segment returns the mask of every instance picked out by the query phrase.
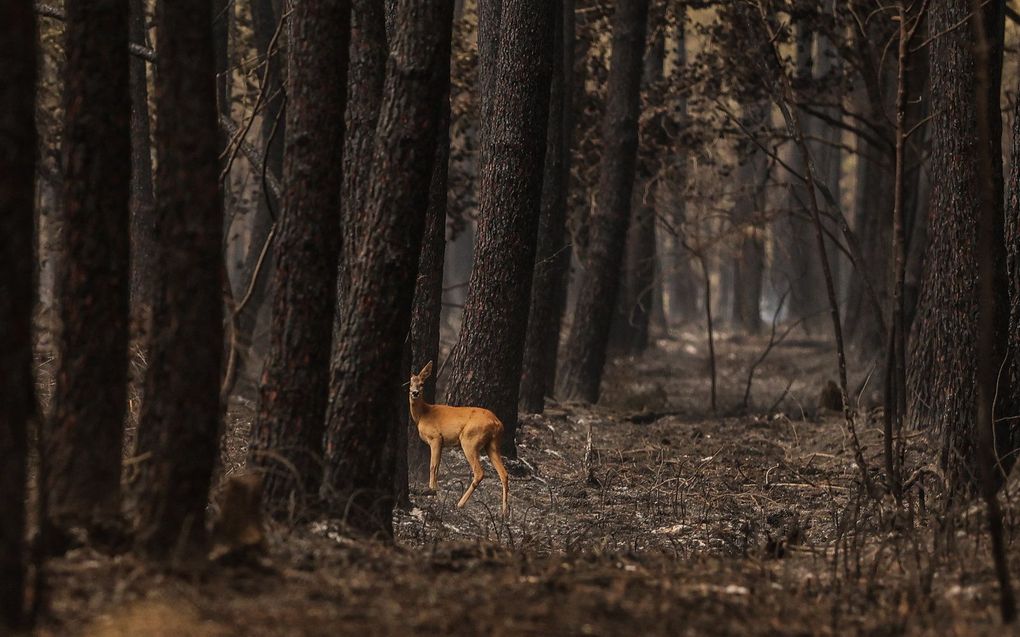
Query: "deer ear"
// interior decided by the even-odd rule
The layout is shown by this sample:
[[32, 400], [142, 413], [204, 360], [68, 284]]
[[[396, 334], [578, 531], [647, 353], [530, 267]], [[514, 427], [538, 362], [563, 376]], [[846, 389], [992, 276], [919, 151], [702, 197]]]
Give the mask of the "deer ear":
[[432, 361], [429, 361], [424, 367], [419, 374], [419, 379], [423, 380], [427, 379], [431, 374], [432, 369], [433, 365]]

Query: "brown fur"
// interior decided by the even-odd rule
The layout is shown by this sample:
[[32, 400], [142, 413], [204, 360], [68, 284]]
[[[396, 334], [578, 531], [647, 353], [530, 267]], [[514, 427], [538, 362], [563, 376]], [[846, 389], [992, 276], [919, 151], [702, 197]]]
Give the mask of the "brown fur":
[[479, 458], [482, 451], [488, 455], [502, 483], [502, 514], [508, 515], [508, 476], [502, 460], [500, 449], [503, 433], [503, 424], [492, 411], [477, 407], [461, 407], [428, 404], [421, 396], [424, 383], [431, 373], [433, 362], [429, 362], [418, 375], [412, 374], [410, 382], [409, 399], [411, 416], [417, 426], [420, 437], [431, 448], [429, 488], [436, 491], [438, 470], [444, 445], [460, 444], [473, 473], [473, 479], [458, 504], [459, 509], [465, 505], [485, 475]]

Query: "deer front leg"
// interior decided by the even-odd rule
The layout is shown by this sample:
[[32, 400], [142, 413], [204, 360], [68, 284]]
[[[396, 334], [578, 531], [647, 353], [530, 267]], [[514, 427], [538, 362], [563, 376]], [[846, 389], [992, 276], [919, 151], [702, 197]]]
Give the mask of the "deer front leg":
[[432, 493], [437, 492], [438, 482], [438, 471], [441, 460], [442, 446], [442, 438], [435, 438], [428, 441], [431, 453], [430, 461], [429, 488]]

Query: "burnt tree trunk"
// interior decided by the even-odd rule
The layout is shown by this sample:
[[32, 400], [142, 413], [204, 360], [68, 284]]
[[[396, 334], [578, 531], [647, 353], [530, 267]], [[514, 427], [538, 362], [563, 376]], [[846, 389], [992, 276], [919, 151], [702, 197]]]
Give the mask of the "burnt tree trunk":
[[452, 353], [448, 400], [453, 404], [482, 406], [492, 410], [504, 424], [503, 452], [510, 458], [516, 458], [515, 440], [519, 390], [535, 260], [536, 238], [539, 222], [552, 66], [553, 4], [545, 0], [508, 0], [502, 4], [499, 55], [488, 111], [490, 118], [482, 139], [479, 214], [474, 260], [459, 339]]
[[[670, 323], [685, 323], [699, 319], [698, 306], [699, 286], [693, 268], [692, 258], [677, 236], [668, 236], [670, 246], [663, 256], [664, 272], [664, 287], [668, 301], [667, 318]], [[686, 218], [686, 203], [689, 166], [688, 154], [681, 144], [677, 146], [670, 171], [675, 175], [673, 188], [677, 192], [669, 214], [673, 228], [682, 228]], [[678, 2], [676, 24], [676, 55], [674, 72], [684, 78], [687, 62], [686, 39], [686, 5]], [[674, 105], [681, 127], [688, 125], [688, 107], [686, 98], [681, 96]]]
[[339, 248], [340, 214], [337, 204], [341, 194], [348, 44], [351, 32], [351, 2], [344, 0], [325, 3], [300, 3], [292, 19], [288, 61], [288, 131], [284, 151], [285, 210], [274, 238], [273, 309], [269, 351], [260, 382], [258, 412], [251, 431], [250, 460], [265, 471], [265, 499], [271, 510], [282, 514], [291, 500], [304, 505], [317, 496], [322, 476], [322, 448], [327, 402]]
[[[283, 78], [282, 68], [284, 63], [281, 53], [282, 32], [274, 46], [273, 40], [282, 19], [280, 4], [280, 0], [257, 0], [252, 7], [253, 23], [256, 49], [264, 59], [267, 66], [263, 70], [265, 81], [265, 105], [261, 121], [261, 135], [265, 156], [265, 167], [268, 173], [278, 176], [283, 174], [284, 148], [286, 133], [286, 121], [284, 111]], [[271, 190], [260, 191], [259, 207], [263, 209], [260, 214], [268, 215], [274, 221], [279, 215], [281, 204], [275, 198]], [[254, 245], [251, 251], [258, 252], [261, 245]]]
[[[654, 137], [663, 124], [657, 114], [647, 119], [639, 134], [639, 151], [631, 212], [617, 304], [610, 332], [610, 348], [624, 355], [639, 354], [647, 348], [657, 256], [656, 251], [656, 236], [657, 188], [653, 180], [657, 159], [655, 155], [657, 143]], [[665, 5], [661, 2], [653, 1], [650, 8], [648, 41], [643, 63], [642, 84], [645, 111], [655, 113], [657, 106], [654, 102], [655, 84], [661, 81], [665, 57], [664, 18]]]
[[351, 4], [350, 65], [346, 86], [347, 94], [347, 108], [344, 117], [345, 121], [343, 163], [346, 169], [343, 176], [342, 199], [344, 225], [337, 290], [337, 327], [345, 304], [344, 295], [350, 284], [351, 273], [367, 231], [362, 225], [364, 218], [362, 213], [366, 207], [372, 169], [372, 155], [385, 77], [387, 55], [386, 14], [384, 4], [378, 0], [353, 0]]
[[25, 578], [27, 557], [26, 524], [28, 429], [36, 414], [32, 351], [32, 318], [35, 299], [35, 250], [34, 221], [36, 138], [35, 116], [36, 28], [33, 3], [27, 0], [14, 0], [0, 9], [0, 177], [0, 391], [3, 397], [0, 419], [0, 500], [4, 503], [4, 512], [0, 519], [0, 618], [0, 626], [14, 628], [22, 624], [25, 599]]
[[478, 180], [485, 171], [484, 167], [487, 159], [485, 142], [493, 116], [492, 110], [494, 102], [500, 45], [503, 0], [477, 0], [478, 98], [479, 125], [478, 129], [479, 147], [477, 174]]
[[564, 398], [594, 402], [598, 400], [612, 316], [616, 302], [633, 190], [638, 143], [638, 123], [641, 74], [649, 0], [621, 0], [614, 15], [612, 54], [608, 82], [608, 101], [603, 123], [604, 144], [596, 202], [590, 222], [590, 235], [586, 261], [579, 280], [579, 296], [559, 380], [560, 390]]
[[905, 148], [905, 174], [904, 228], [907, 256], [903, 300], [903, 316], [904, 334], [908, 336], [915, 316], [927, 244], [931, 182], [927, 168], [926, 151], [930, 146], [930, 130], [927, 122], [930, 111], [930, 101], [922, 98], [928, 92], [928, 47], [909, 53], [910, 63], [907, 69], [906, 124], [913, 131], [911, 139], [916, 140]]
[[[415, 374], [431, 361], [438, 366], [446, 237], [447, 181], [449, 164], [451, 107], [450, 102], [450, 55], [436, 60], [439, 65], [435, 72], [440, 78], [442, 92], [434, 162], [417, 276], [411, 312], [410, 343], [410, 368]], [[420, 483], [428, 482], [429, 448], [420, 440], [416, 424], [409, 417], [407, 405], [401, 410], [407, 422], [407, 447], [408, 479]], [[436, 375], [431, 375], [424, 386], [424, 400], [434, 404], [436, 392]], [[406, 395], [401, 384], [398, 400], [404, 403]], [[398, 464], [402, 460], [398, 454]]]
[[[803, 319], [803, 327], [807, 332], [815, 334], [823, 333], [827, 328], [825, 284], [813, 250], [814, 230], [808, 207], [809, 194], [807, 185], [798, 177], [791, 175], [786, 206], [788, 217], [780, 226], [782, 233], [778, 252], [782, 255], [789, 287], [789, 310], [792, 317]], [[795, 20], [795, 61], [796, 67], [794, 85], [798, 92], [808, 87], [812, 81], [813, 57], [813, 31], [804, 19]], [[789, 163], [797, 174], [806, 175], [806, 161], [798, 149], [791, 147]]]
[[[239, 349], [238, 368], [230, 383], [242, 382], [241, 393], [251, 393], [250, 383], [256, 380], [262, 369], [263, 357], [254, 335], [260, 315], [271, 292], [275, 255], [274, 246], [270, 244], [263, 259], [263, 248], [280, 214], [282, 205], [269, 189], [263, 189], [261, 175], [258, 175], [259, 195], [249, 229], [249, 246], [234, 289], [241, 291], [238, 300], [251, 288], [251, 296], [237, 318], [236, 345]], [[279, 51], [273, 52], [272, 40], [280, 21], [278, 0], [257, 0], [252, 7], [255, 46], [267, 66], [260, 69], [259, 78], [264, 81], [264, 109], [261, 114], [261, 135], [264, 151], [266, 173], [279, 177], [283, 172], [283, 158], [286, 124], [282, 77], [283, 61]], [[279, 38], [275, 46], [278, 50], [281, 44]]]
[[564, 309], [571, 255], [566, 229], [567, 195], [570, 173], [570, 151], [573, 121], [571, 93], [573, 74], [574, 0], [560, 0], [556, 5], [553, 70], [550, 91], [542, 196], [530, 306], [525, 343], [520, 390], [520, 408], [527, 413], [543, 413], [545, 396], [551, 394], [554, 387], [562, 317]]
[[[154, 244], [155, 240], [154, 231], [155, 224], [149, 112], [146, 62], [142, 57], [131, 55], [129, 65], [131, 101], [131, 239], [132, 297], [137, 308], [144, 308], [151, 303]], [[145, 45], [147, 39], [145, 0], [129, 0], [129, 34], [131, 42]]]
[[217, 456], [220, 424], [219, 382], [223, 340], [223, 313], [221, 292], [223, 213], [219, 191], [218, 136], [213, 47], [208, 4], [197, 0], [174, 0], [157, 6], [157, 50], [161, 61], [156, 75], [157, 237], [157, 278], [142, 407], [138, 426], [137, 453], [142, 455], [137, 498], [138, 519], [137, 540], [142, 551], [157, 556], [170, 556], [178, 550], [201, 550], [205, 543], [205, 514], [212, 471]]
[[[768, 176], [768, 156], [752, 141], [748, 146], [749, 155], [738, 169], [738, 186], [741, 190], [735, 204], [735, 220], [740, 229], [737, 241], [737, 252], [734, 262], [734, 323], [749, 333], [757, 334], [762, 328], [761, 307], [766, 260], [765, 249], [765, 231], [761, 219], [765, 201]], [[771, 113], [768, 102], [758, 102], [748, 106], [744, 114], [744, 129], [755, 135], [764, 133]]]
[[442, 99], [448, 76], [438, 72], [450, 54], [452, 0], [428, 3], [398, 0], [393, 17], [395, 38], [391, 44], [373, 151], [371, 184], [359, 222], [372, 229], [359, 246], [333, 352], [326, 439], [327, 482], [335, 513], [342, 514], [352, 530], [363, 535], [392, 536], [395, 435], [405, 435], [399, 426], [398, 410], [407, 408], [394, 400], [407, 374], [400, 361], [410, 325], [411, 307], [433, 172]]
[[[950, 488], [955, 495], [978, 492], [978, 477], [986, 467], [980, 466], [975, 423], [979, 277], [979, 251], [992, 252], [997, 312], [992, 320], [995, 369], [1002, 369], [1008, 356], [1008, 291], [1002, 198], [1001, 127], [999, 104], [1003, 43], [1003, 3], [996, 1], [985, 7], [984, 20], [988, 45], [987, 96], [977, 96], [976, 60], [971, 29], [951, 29], [966, 18], [971, 9], [968, 0], [949, 0], [929, 6], [929, 33], [940, 35], [932, 41], [930, 56], [933, 146], [930, 160], [933, 188], [930, 240], [908, 370], [909, 417], [916, 425], [929, 430]], [[1014, 426], [1008, 418], [995, 423], [996, 454], [1006, 472], [1013, 465]], [[983, 203], [994, 207], [994, 227], [990, 229], [991, 242], [978, 243], [977, 224]], [[996, 408], [1000, 414], [1012, 414], [1014, 402], [1007, 374], [1000, 379]], [[978, 104], [987, 104], [989, 148], [982, 148], [973, 140], [978, 139]], [[989, 182], [994, 185], [991, 196], [981, 197], [984, 186], [978, 170], [981, 161], [989, 161]], [[998, 485], [1005, 479], [1000, 470], [995, 470]]]
[[[1002, 511], [997, 493], [1006, 476], [999, 469], [994, 430], [996, 401], [1001, 387], [1011, 388], [1008, 382], [1000, 383], [1000, 359], [1005, 364], [1010, 357], [1008, 340], [1004, 339], [1003, 327], [1008, 332], [1008, 296], [1001, 287], [1008, 284], [1001, 251], [979, 249], [977, 253], [978, 271], [978, 322], [976, 351], [977, 363], [976, 376], [977, 394], [976, 425], [977, 429], [976, 452], [982, 496], [985, 502], [993, 560], [1000, 590], [1000, 611], [1003, 624], [1012, 624], [1016, 620], [1017, 610], [1009, 569]], [[977, 231], [977, 246], [986, 246], [1001, 243], [1005, 236], [1001, 202], [1002, 186], [1001, 169], [997, 184], [990, 150], [1001, 151], [1001, 139], [990, 144], [993, 127], [991, 120], [994, 115], [998, 121], [997, 132], [1002, 133], [997, 91], [991, 100], [992, 50], [997, 50], [995, 64], [1001, 64], [1004, 36], [1001, 14], [992, 8], [989, 17], [1000, 21], [992, 26], [998, 39], [990, 41], [982, 3], [978, 0], [971, 0], [970, 8], [975, 17], [970, 21], [974, 38], [974, 54], [976, 65], [977, 147], [987, 149], [978, 155], [977, 170], [980, 186]], [[994, 72], [1001, 84], [1001, 66]], [[996, 154], [995, 161], [1001, 163], [1001, 154]], [[1006, 9], [1004, 0], [1000, 9]]]
[[1014, 387], [1020, 387], [1020, 99], [1016, 103], [1013, 119], [1012, 146], [1010, 160], [1010, 172], [1006, 186], [1006, 203], [1005, 225], [1008, 265], [1008, 276], [1010, 307], [1010, 346], [1014, 355], [1011, 377]]
[[846, 322], [848, 338], [863, 354], [873, 356], [884, 350], [886, 336], [882, 326], [882, 318], [875, 310], [867, 287], [872, 285], [882, 308], [887, 306], [890, 288], [889, 268], [892, 237], [891, 211], [893, 207], [895, 182], [894, 165], [895, 135], [888, 113], [895, 112], [896, 78], [895, 57], [890, 55], [882, 59], [875, 43], [892, 39], [891, 23], [871, 21], [868, 28], [867, 37], [860, 37], [855, 44], [860, 56], [865, 62], [862, 75], [864, 79], [860, 110], [867, 113], [867, 121], [873, 125], [858, 137], [858, 149], [855, 203], [855, 231], [860, 240], [862, 261], [856, 264], [848, 280]]
[[66, 106], [63, 138], [64, 192], [61, 241], [56, 290], [60, 326], [57, 337], [57, 366], [51, 416], [46, 437], [47, 461], [48, 521], [62, 531], [78, 525], [97, 530], [120, 523], [120, 483], [123, 429], [127, 396], [130, 278], [129, 261], [130, 239], [131, 124], [128, 57], [128, 0], [71, 0], [66, 5]]

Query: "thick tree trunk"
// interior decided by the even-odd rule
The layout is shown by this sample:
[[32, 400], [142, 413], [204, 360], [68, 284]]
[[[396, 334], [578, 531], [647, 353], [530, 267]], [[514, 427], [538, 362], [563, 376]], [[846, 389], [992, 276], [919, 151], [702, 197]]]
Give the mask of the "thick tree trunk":
[[128, 58], [128, 0], [72, 0], [67, 3], [66, 41], [67, 71], [65, 122], [63, 135], [64, 193], [60, 255], [56, 285], [60, 326], [57, 338], [58, 360], [51, 418], [46, 439], [47, 459], [48, 521], [63, 532], [79, 525], [95, 530], [120, 525], [120, 464], [127, 393], [130, 279], [129, 260], [130, 237], [131, 125]]
[[[146, 61], [140, 57], [132, 55], [130, 59], [131, 127], [131, 238], [132, 298], [137, 308], [145, 307], [151, 303], [154, 246], [155, 242], [154, 229], [155, 225], [149, 112]], [[129, 34], [131, 43], [146, 44], [146, 4], [144, 0], [130, 0]]]
[[[652, 179], [657, 161], [654, 152], [657, 144], [653, 138], [662, 124], [657, 116], [647, 121], [640, 132], [639, 153], [623, 267], [621, 271], [620, 289], [610, 333], [610, 348], [624, 355], [641, 353], [647, 348], [657, 256], [656, 251], [656, 236], [657, 188]], [[654, 112], [657, 106], [652, 102], [654, 85], [662, 80], [665, 51], [665, 4], [653, 0], [650, 7], [648, 43], [644, 58], [642, 76], [642, 90], [645, 94], [645, 110]]]
[[33, 3], [27, 0], [14, 0], [0, 9], [0, 391], [4, 397], [0, 413], [0, 499], [5, 505], [0, 520], [0, 621], [0, 627], [14, 628], [22, 624], [25, 599], [26, 547], [27, 447], [29, 425], [36, 415], [32, 352], [32, 318], [35, 301], [35, 250], [34, 221], [36, 138], [35, 116], [36, 30]]
[[515, 442], [519, 389], [535, 259], [536, 237], [539, 221], [552, 60], [553, 4], [545, 0], [508, 0], [503, 3], [501, 15], [499, 62], [491, 94], [490, 119], [483, 137], [479, 214], [474, 260], [459, 340], [453, 352], [448, 397], [450, 403], [490, 408], [504, 424], [503, 452], [510, 458], [516, 457]]
[[339, 248], [340, 212], [337, 207], [342, 185], [343, 121], [346, 100], [348, 43], [351, 33], [351, 3], [338, 0], [324, 5], [300, 4], [292, 19], [288, 63], [288, 133], [284, 148], [285, 211], [274, 238], [273, 313], [269, 351], [260, 384], [258, 412], [251, 433], [250, 460], [265, 471], [264, 497], [271, 510], [282, 514], [291, 500], [303, 505], [316, 498], [322, 476], [322, 442], [325, 428]]
[[[431, 361], [438, 366], [446, 236], [447, 183], [450, 149], [450, 56], [436, 60], [441, 66], [435, 71], [443, 82], [435, 157], [429, 193], [429, 200], [411, 314], [409, 367], [415, 374]], [[415, 424], [404, 408], [402, 413], [408, 424], [406, 458], [409, 479], [421, 483], [428, 482], [429, 448], [421, 441]], [[423, 399], [434, 404], [436, 395], [435, 374], [426, 381]], [[397, 400], [402, 402], [406, 397], [401, 384]], [[403, 458], [398, 455], [398, 464]]]
[[397, 435], [404, 435], [404, 428], [398, 428], [398, 410], [407, 408], [393, 400], [406, 376], [401, 360], [408, 330], [436, 150], [441, 101], [448, 76], [436, 71], [450, 55], [452, 0], [428, 3], [398, 0], [394, 16], [395, 38], [391, 45], [372, 159], [371, 187], [358, 222], [372, 231], [359, 246], [334, 348], [327, 422], [327, 481], [335, 513], [342, 514], [350, 528], [359, 534], [391, 537], [395, 455], [391, 449]]
[[366, 207], [372, 169], [372, 155], [385, 77], [387, 54], [386, 25], [386, 12], [383, 3], [378, 0], [353, 0], [351, 12], [350, 53], [350, 69], [347, 79], [347, 107], [345, 117], [343, 164], [345, 168], [342, 193], [344, 224], [337, 291], [337, 328], [345, 304], [344, 295], [351, 284], [350, 278], [359, 250], [368, 231], [363, 225], [363, 212]]
[[570, 143], [573, 118], [571, 96], [574, 28], [574, 0], [559, 0], [556, 5], [553, 72], [550, 91], [543, 184], [534, 273], [520, 388], [520, 408], [527, 413], [543, 413], [545, 397], [553, 391], [562, 319], [571, 254], [566, 231], [567, 190], [570, 173]]
[[612, 316], [616, 302], [633, 189], [638, 142], [638, 124], [641, 71], [648, 11], [648, 0], [620, 0], [613, 24], [613, 46], [608, 82], [608, 104], [603, 122], [605, 147], [602, 158], [596, 203], [590, 222], [590, 236], [586, 262], [579, 281], [579, 295], [559, 383], [564, 398], [594, 402], [598, 400]]
[[218, 136], [213, 47], [208, 4], [195, 0], [174, 0], [157, 6], [157, 48], [161, 64], [156, 75], [157, 225], [157, 279], [143, 400], [138, 428], [137, 453], [146, 457], [140, 467], [137, 540], [142, 551], [158, 556], [170, 556], [180, 550], [201, 550], [205, 543], [205, 514], [212, 471], [217, 456], [220, 422], [219, 387], [223, 340], [221, 283], [223, 215], [219, 191]]
[[500, 47], [503, 0], [476, 0], [477, 4], [478, 95], [479, 128], [478, 126], [479, 148], [478, 166], [476, 174], [479, 180], [485, 169], [487, 158], [486, 141], [489, 135], [489, 129], [492, 122]]
[[[998, 312], [993, 318], [996, 370], [1008, 361], [1008, 291], [1002, 206], [1002, 193], [1001, 124], [999, 105], [1003, 42], [1003, 4], [997, 1], [987, 5], [984, 15], [989, 50], [988, 97], [978, 100], [973, 35], [969, 29], [952, 29], [966, 19], [971, 7], [968, 0], [948, 0], [930, 5], [928, 32], [939, 35], [932, 41], [930, 54], [933, 146], [930, 160], [933, 188], [930, 242], [908, 372], [909, 415], [914, 423], [930, 432], [951, 491], [957, 494], [977, 491], [980, 472], [975, 426], [977, 321], [978, 309], [978, 251], [993, 252]], [[1015, 424], [1003, 418], [995, 425], [996, 452], [1007, 472], [1013, 462]], [[977, 224], [984, 201], [997, 208], [991, 244], [978, 244]], [[989, 147], [983, 150], [973, 141], [978, 138], [978, 106], [981, 102], [988, 105]], [[1013, 414], [1014, 398], [1005, 374], [998, 390], [997, 411], [1001, 414]], [[985, 199], [980, 195], [983, 185], [978, 169], [982, 153], [988, 153], [993, 194]], [[1001, 483], [1002, 471], [993, 471]]]

